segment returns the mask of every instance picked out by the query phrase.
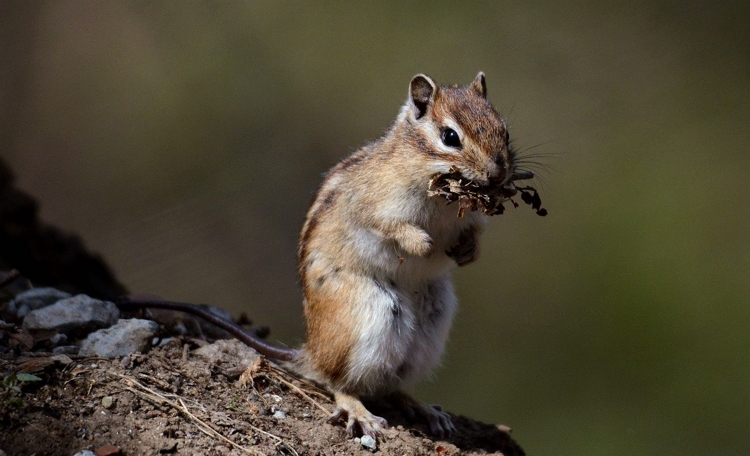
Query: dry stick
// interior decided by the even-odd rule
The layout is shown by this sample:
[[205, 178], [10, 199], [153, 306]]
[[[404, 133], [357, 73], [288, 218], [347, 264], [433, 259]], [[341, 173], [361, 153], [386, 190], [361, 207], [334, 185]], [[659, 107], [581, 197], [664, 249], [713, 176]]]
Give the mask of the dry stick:
[[[202, 429], [201, 426], [198, 426], [204, 433], [215, 438], [219, 437], [218, 438], [228, 443], [234, 447], [243, 451], [247, 453], [254, 454], [263, 454], [259, 452], [260, 451], [245, 448], [239, 445], [225, 437], [221, 434], [210, 427], [203, 421], [189, 411], [182, 398], [178, 398], [180, 405], [180, 409], [191, 418], [196, 422], [205, 427], [205, 429]], [[212, 432], [208, 432], [207, 429]]]
[[199, 430], [212, 438], [217, 438], [225, 441], [231, 445], [249, 454], [263, 454], [255, 450], [251, 449], [247, 449], [238, 445], [225, 437], [206, 423], [190, 412], [185, 405], [182, 399], [178, 398], [180, 404], [178, 404], [165, 398], [157, 393], [151, 394], [145, 393], [134, 388], [125, 386], [125, 389], [154, 402], [160, 405], [165, 404], [165, 403], [186, 414], [188, 418], [193, 420]]
[[1, 288], [7, 285], [19, 277], [20, 277], [20, 273], [18, 270], [12, 269], [7, 274], [5, 278], [1, 281], [0, 282], [0, 288]]
[[294, 379], [308, 387], [308, 393], [317, 395], [321, 398], [330, 402], [332, 401], [331, 396], [326, 394], [325, 395], [326, 391], [322, 390], [310, 382], [298, 377], [287, 371], [279, 368], [272, 365], [269, 365], [270, 370], [275, 373], [281, 375]]
[[[168, 402], [168, 400], [151, 394], [146, 393], [129, 386], [124, 386], [122, 388], [135, 394], [136, 395], [144, 398], [159, 405], [163, 405]], [[173, 405], [172, 403], [168, 405]]]
[[[227, 442], [233, 446], [247, 453], [254, 454], [264, 454], [252, 449], [247, 449], [233, 442], [214, 429], [207, 423], [201, 420], [196, 416], [190, 412], [181, 397], [173, 395], [179, 399], [180, 404], [170, 400], [164, 396], [140, 383], [135, 378], [129, 377], [109, 370], [110, 374], [121, 378], [131, 383], [146, 391], [146, 393], [125, 385], [125, 389], [134, 393], [145, 397], [161, 405], [165, 403], [178, 410], [182, 411], [190, 418], [199, 423], [198, 428], [210, 437], [219, 438]], [[247, 423], [250, 428], [258, 432], [273, 438], [279, 443], [283, 443], [296, 454], [296, 450], [277, 436]]]
[[327, 417], [332, 413], [316, 401], [309, 396], [298, 387], [290, 382], [289, 382], [284, 379], [278, 374], [272, 371], [271, 373], [273, 374], [275, 378], [295, 391], [313, 404], [326, 414]]
[[[157, 393], [149, 394], [128, 386], [125, 389], [132, 392], [137, 395], [143, 397], [160, 405], [165, 403], [186, 414], [188, 418], [193, 420], [199, 430], [212, 438], [218, 438], [241, 450], [245, 453], [263, 455], [263, 453], [253, 449], [244, 448], [228, 439], [189, 411], [182, 400], [182, 398], [178, 398], [180, 405], [162, 396]], [[133, 382], [146, 389], [149, 389], [135, 382]]]
[[141, 373], [139, 373], [138, 376], [147, 380], [157, 385], [162, 388], [166, 389], [169, 388], [169, 384], [162, 380], [156, 378], [147, 374]]

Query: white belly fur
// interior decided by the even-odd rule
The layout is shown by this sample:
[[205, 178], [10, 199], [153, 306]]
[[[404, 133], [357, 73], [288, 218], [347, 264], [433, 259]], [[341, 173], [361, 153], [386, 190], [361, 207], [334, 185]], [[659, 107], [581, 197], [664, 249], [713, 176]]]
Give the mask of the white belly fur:
[[347, 383], [360, 391], [365, 391], [369, 394], [381, 394], [400, 389], [432, 371], [440, 363], [457, 303], [451, 279], [451, 270], [455, 263], [444, 252], [456, 242], [461, 231], [471, 224], [485, 223], [480, 214], [468, 212], [463, 219], [457, 219], [455, 206], [438, 207], [426, 229], [433, 238], [435, 250], [429, 258], [412, 257], [400, 253], [393, 241], [381, 238], [370, 232], [363, 231], [357, 237], [356, 251], [371, 262], [367, 272], [378, 271], [373, 275], [357, 277], [357, 308], [354, 313], [361, 316], [354, 331], [359, 336], [350, 356]]

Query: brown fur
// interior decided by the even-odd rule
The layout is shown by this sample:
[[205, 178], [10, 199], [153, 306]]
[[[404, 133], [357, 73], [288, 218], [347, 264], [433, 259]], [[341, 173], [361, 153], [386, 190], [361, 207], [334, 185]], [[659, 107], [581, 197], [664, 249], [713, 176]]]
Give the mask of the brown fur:
[[[416, 75], [410, 85], [410, 97], [397, 119], [383, 137], [362, 148], [335, 166], [327, 175], [309, 212], [301, 234], [298, 264], [303, 287], [307, 335], [302, 357], [302, 371], [335, 391], [339, 408], [334, 417], [348, 416], [348, 427], [357, 422], [367, 434], [378, 435], [385, 421], [370, 414], [359, 402], [359, 396], [394, 393], [400, 389], [406, 377], [424, 373], [436, 365], [443, 347], [456, 303], [448, 274], [451, 264], [466, 265], [478, 257], [478, 242], [486, 217], [473, 212], [460, 219], [441, 201], [426, 194], [430, 177], [456, 166], [468, 177], [486, 184], [490, 179], [509, 180], [513, 159], [508, 147], [505, 123], [486, 100], [485, 76], [481, 73], [467, 86], [437, 86], [428, 76]], [[450, 433], [453, 428], [448, 415], [412, 400], [406, 402], [428, 418], [435, 433]], [[441, 134], [447, 127], [461, 131], [461, 150], [442, 143]]]

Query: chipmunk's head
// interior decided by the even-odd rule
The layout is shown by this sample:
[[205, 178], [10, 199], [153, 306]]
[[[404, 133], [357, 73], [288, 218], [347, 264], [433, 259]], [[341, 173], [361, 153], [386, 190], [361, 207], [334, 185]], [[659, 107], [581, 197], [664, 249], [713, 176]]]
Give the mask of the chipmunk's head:
[[418, 149], [427, 155], [435, 165], [435, 172], [446, 172], [452, 167], [457, 167], [465, 177], [482, 185], [495, 184], [511, 184], [515, 170], [514, 157], [509, 144], [509, 136], [506, 123], [488, 101], [484, 74], [480, 72], [470, 84], [465, 86], [438, 86], [429, 76], [418, 74], [412, 78], [409, 89], [409, 98], [401, 114], [410, 127]]

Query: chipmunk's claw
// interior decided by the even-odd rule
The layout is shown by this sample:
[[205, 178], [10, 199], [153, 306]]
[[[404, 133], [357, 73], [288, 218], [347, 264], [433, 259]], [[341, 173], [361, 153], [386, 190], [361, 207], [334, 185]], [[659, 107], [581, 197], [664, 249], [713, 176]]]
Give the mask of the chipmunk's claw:
[[384, 440], [383, 430], [388, 428], [388, 424], [386, 420], [369, 412], [359, 400], [351, 396], [341, 394], [337, 394], [336, 397], [338, 407], [328, 419], [328, 423], [334, 425], [342, 423], [346, 423], [346, 431], [352, 437], [367, 435], [377, 440]]

